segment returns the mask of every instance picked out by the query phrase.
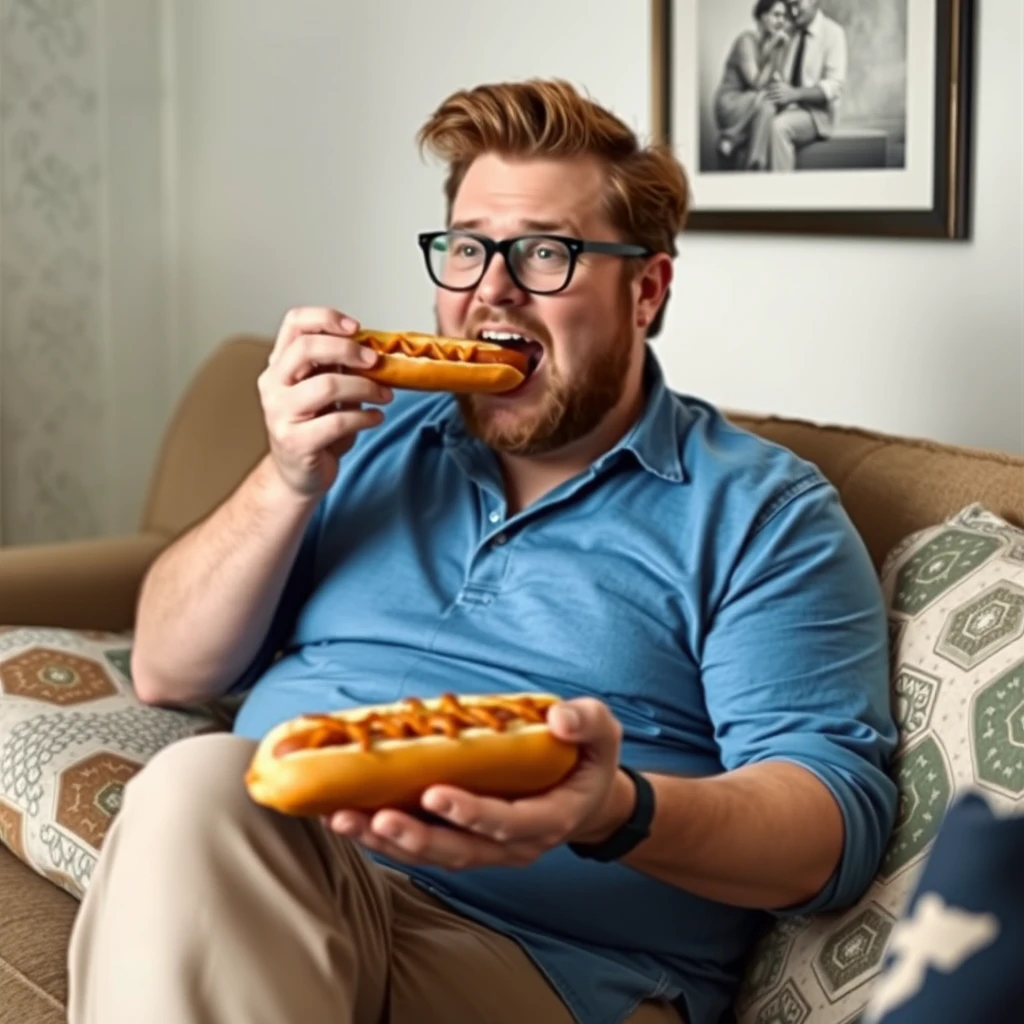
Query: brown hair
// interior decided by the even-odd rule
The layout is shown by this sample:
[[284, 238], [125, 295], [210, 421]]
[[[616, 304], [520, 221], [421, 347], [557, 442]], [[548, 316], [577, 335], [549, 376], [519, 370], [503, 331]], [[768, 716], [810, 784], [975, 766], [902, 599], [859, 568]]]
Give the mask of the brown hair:
[[[579, 93], [571, 84], [560, 80], [529, 80], [521, 82], [483, 85], [451, 94], [437, 109], [418, 132], [419, 149], [429, 149], [449, 165], [445, 191], [449, 219], [457, 191], [469, 167], [478, 156], [491, 151], [505, 156], [571, 158], [591, 154], [606, 164], [608, 180], [606, 207], [611, 222], [627, 242], [643, 245], [654, 251], [677, 255], [676, 238], [684, 228], [689, 210], [688, 182], [684, 170], [668, 147], [657, 145], [641, 146], [636, 135], [622, 120]], [[668, 295], [647, 333], [654, 338], [660, 330]]]

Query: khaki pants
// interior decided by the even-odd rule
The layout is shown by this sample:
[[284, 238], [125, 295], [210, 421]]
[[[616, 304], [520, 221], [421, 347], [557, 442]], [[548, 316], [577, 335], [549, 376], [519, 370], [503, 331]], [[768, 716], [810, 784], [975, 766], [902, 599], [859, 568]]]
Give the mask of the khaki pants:
[[[452, 912], [411, 884], [403, 874], [377, 866], [356, 847], [316, 822], [274, 814], [252, 803], [241, 781], [254, 744], [234, 735], [218, 734], [183, 740], [162, 751], [127, 785], [123, 807], [106, 838], [97, 868], [75, 924], [69, 952], [69, 1023], [76, 1024], [419, 1024], [486, 1021], [490, 1024], [571, 1024], [573, 1019], [554, 990], [515, 943]], [[678, 1024], [678, 1015], [667, 1006], [643, 1005], [631, 1018], [631, 1024]]]

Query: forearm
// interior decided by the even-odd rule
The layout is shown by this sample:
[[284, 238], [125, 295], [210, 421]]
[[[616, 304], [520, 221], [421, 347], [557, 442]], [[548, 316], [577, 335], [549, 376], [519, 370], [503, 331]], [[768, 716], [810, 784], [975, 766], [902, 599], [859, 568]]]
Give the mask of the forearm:
[[820, 108], [826, 108], [829, 104], [829, 98], [823, 89], [819, 86], [810, 86], [808, 87], [801, 87], [796, 89], [796, 102], [805, 106]]
[[760, 67], [751, 85], [754, 90], [758, 91], [766, 87], [772, 79], [775, 72], [775, 62], [769, 58]]
[[[797, 905], [815, 896], [829, 880], [840, 860], [844, 843], [844, 823], [839, 807], [828, 788], [806, 769], [788, 762], [764, 762], [714, 777], [702, 779], [647, 775], [655, 791], [656, 814], [650, 837], [622, 859], [625, 864], [668, 883], [713, 900], [741, 906], [774, 909]], [[631, 812], [632, 783], [620, 772], [620, 791], [628, 794], [612, 813], [613, 828]]]
[[220, 696], [251, 662], [266, 634], [316, 503], [312, 498], [299, 498], [284, 485], [269, 459], [265, 459], [215, 512], [172, 545], [154, 563], [143, 584], [138, 607], [132, 669], [137, 692], [142, 700], [164, 704], [186, 703]]

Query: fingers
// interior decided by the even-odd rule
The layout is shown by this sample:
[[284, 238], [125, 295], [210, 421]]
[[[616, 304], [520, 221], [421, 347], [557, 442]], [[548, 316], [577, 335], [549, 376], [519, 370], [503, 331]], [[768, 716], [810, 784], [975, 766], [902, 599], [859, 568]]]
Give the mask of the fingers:
[[328, 449], [343, 439], [352, 440], [358, 432], [378, 426], [384, 419], [383, 411], [376, 408], [347, 410], [327, 413], [306, 422], [291, 424], [278, 431], [275, 438], [277, 446], [281, 452], [294, 458], [300, 458], [309, 453]]
[[483, 837], [452, 829], [430, 825], [397, 811], [380, 811], [370, 819], [363, 815], [340, 812], [331, 821], [331, 828], [368, 849], [406, 864], [428, 864], [454, 870], [493, 866], [527, 866], [544, 852], [544, 848], [535, 843], [497, 843]]
[[290, 310], [284, 317], [268, 361], [270, 365], [275, 364], [296, 339], [304, 335], [317, 334], [335, 335], [344, 337], [354, 335], [359, 329], [359, 324], [355, 319], [337, 310], [326, 307], [301, 307]]
[[362, 403], [381, 405], [388, 404], [394, 398], [391, 389], [365, 378], [349, 374], [324, 372], [279, 391], [268, 403], [267, 413], [272, 416], [276, 414], [290, 421], [299, 421], [312, 418], [332, 408], [347, 408], [358, 409]]
[[351, 338], [328, 334], [316, 333], [302, 335], [295, 338], [274, 364], [268, 363], [268, 370], [283, 385], [288, 386], [306, 379], [325, 367], [351, 368], [356, 369], [373, 367], [381, 357], [372, 349], [358, 343]]
[[459, 790], [439, 786], [428, 790], [423, 797], [423, 807], [462, 828], [500, 844], [524, 844], [549, 849], [561, 844], [580, 813], [574, 794], [564, 790], [561, 798], [554, 793], [512, 802], [476, 796]]

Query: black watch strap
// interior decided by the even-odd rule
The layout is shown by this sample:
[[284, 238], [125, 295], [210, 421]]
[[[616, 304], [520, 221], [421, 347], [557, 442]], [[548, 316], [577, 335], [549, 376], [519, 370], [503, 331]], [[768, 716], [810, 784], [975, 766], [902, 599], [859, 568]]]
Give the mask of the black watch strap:
[[579, 857], [605, 862], [616, 860], [622, 857], [649, 836], [655, 808], [654, 791], [647, 779], [637, 772], [622, 764], [619, 769], [629, 776], [633, 782], [636, 790], [636, 799], [631, 817], [601, 844], [568, 843], [569, 849]]

